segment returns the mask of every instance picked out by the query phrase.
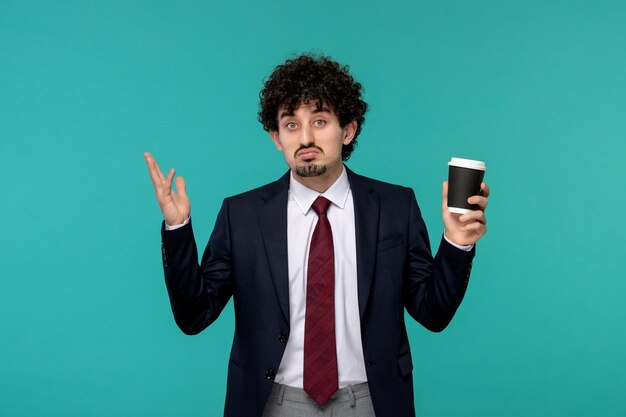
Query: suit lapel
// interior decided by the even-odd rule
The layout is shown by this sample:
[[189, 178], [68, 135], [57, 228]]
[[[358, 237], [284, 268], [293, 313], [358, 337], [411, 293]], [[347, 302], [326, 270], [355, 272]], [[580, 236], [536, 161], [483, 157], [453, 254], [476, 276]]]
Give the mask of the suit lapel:
[[287, 210], [289, 179], [289, 172], [280, 179], [263, 190], [261, 194], [262, 203], [259, 212], [260, 225], [273, 284], [280, 307], [287, 324], [289, 324], [289, 292], [288, 269], [287, 230]]
[[372, 187], [368, 186], [362, 178], [350, 170], [346, 167], [353, 197], [355, 214], [356, 245], [357, 251], [357, 270], [358, 290], [359, 310], [361, 321], [366, 309], [373, 280], [378, 238], [378, 224], [380, 203], [378, 198]]
[[[262, 204], [259, 209], [260, 225], [272, 280], [279, 304], [286, 323], [290, 323], [289, 312], [289, 289], [288, 266], [287, 229], [287, 207], [289, 183], [289, 171], [283, 177], [263, 190], [261, 194]], [[357, 258], [357, 269], [359, 312], [362, 320], [367, 305], [373, 280], [378, 238], [379, 200], [374, 191], [362, 178], [346, 167], [354, 202]]]

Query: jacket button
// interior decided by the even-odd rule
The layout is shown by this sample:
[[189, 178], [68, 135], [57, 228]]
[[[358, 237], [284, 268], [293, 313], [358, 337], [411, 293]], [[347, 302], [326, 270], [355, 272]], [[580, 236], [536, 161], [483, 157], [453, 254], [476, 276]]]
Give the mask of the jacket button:
[[163, 262], [165, 267], [168, 267], [168, 263], [167, 254], [164, 244], [162, 242], [162, 254]]
[[287, 337], [289, 337], [284, 333], [282, 332], [278, 335], [278, 339], [281, 343], [285, 343], [287, 341]]
[[272, 380], [274, 377], [275, 376], [274, 371], [272, 368], [270, 368], [266, 370], [265, 374], [265, 378], [268, 380]]

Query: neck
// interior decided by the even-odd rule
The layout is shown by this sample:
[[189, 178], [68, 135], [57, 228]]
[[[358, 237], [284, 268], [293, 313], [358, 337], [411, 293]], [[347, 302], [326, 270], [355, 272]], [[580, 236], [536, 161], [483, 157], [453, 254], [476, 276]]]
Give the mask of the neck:
[[324, 174], [319, 176], [309, 177], [304, 177], [297, 175], [293, 169], [292, 171], [292, 175], [295, 180], [305, 186], [319, 193], [323, 193], [327, 190], [332, 186], [342, 173], [344, 168], [343, 164], [339, 164], [339, 169], [331, 171], [329, 170]]

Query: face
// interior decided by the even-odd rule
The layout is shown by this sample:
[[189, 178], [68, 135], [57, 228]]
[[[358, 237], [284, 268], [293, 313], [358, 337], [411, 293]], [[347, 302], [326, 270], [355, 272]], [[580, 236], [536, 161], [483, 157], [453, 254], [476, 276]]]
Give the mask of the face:
[[322, 106], [319, 110], [316, 102], [310, 102], [299, 107], [290, 113], [284, 106], [278, 109], [278, 131], [270, 131], [270, 136], [279, 150], [283, 152], [286, 161], [292, 171], [298, 176], [304, 178], [326, 176], [330, 178], [337, 178], [342, 171], [342, 146], [348, 144], [353, 140], [357, 125], [355, 121], [341, 127], [336, 113], [327, 106]]

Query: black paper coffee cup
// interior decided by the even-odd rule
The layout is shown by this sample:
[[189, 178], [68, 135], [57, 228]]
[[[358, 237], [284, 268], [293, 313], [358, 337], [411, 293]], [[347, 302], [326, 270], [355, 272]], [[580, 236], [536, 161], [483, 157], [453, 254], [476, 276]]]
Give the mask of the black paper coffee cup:
[[483, 180], [486, 169], [485, 162], [459, 158], [452, 158], [448, 164], [449, 168], [448, 185], [448, 212], [463, 214], [473, 210], [478, 210], [480, 206], [467, 203], [467, 199], [472, 196], [480, 194], [480, 187]]

